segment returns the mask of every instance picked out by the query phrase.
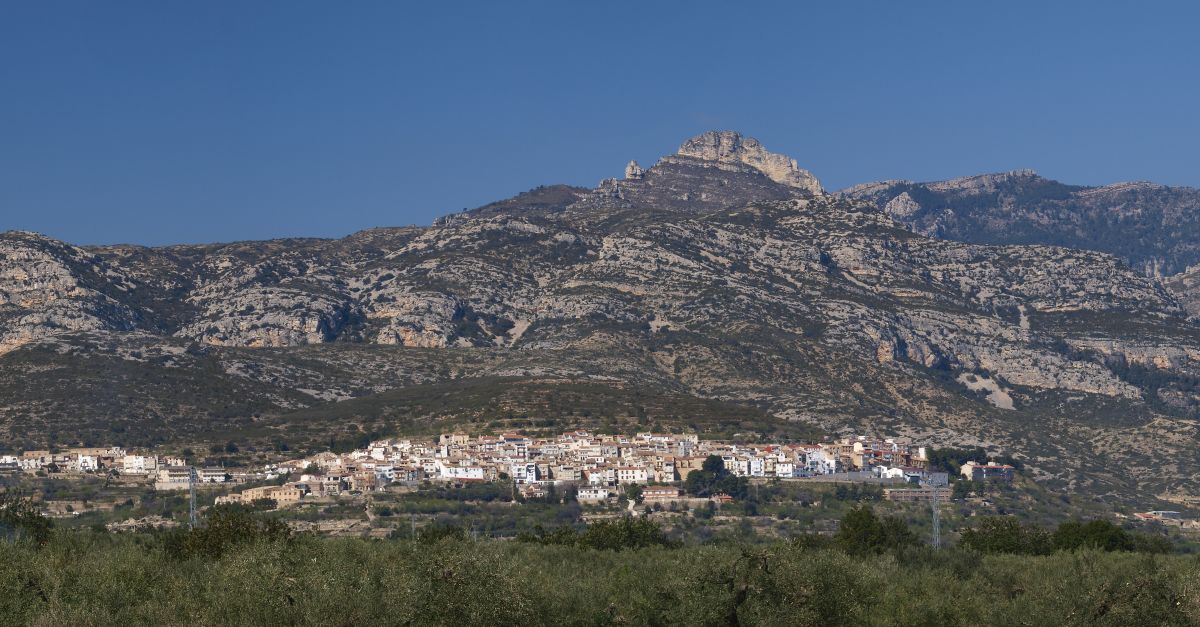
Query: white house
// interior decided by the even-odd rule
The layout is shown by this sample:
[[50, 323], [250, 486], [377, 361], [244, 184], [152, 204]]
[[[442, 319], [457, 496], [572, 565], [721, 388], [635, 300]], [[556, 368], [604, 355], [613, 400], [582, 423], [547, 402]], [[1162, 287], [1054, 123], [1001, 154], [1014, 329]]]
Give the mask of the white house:
[[157, 470], [157, 456], [131, 455], [127, 454], [122, 457], [122, 474], [143, 475], [151, 474]]
[[824, 475], [836, 473], [837, 468], [837, 459], [836, 452], [822, 448], [816, 449], [809, 449], [806, 455], [804, 471], [811, 475]]
[[608, 500], [611, 496], [611, 492], [607, 487], [599, 485], [592, 485], [580, 487], [577, 493], [577, 500], [581, 502], [598, 502]]
[[619, 467], [617, 470], [617, 481], [621, 484], [628, 484], [647, 483], [649, 479], [647, 469], [643, 467]]
[[388, 483], [394, 480], [395, 476], [395, 468], [391, 465], [376, 465], [374, 469], [378, 482], [383, 483]]
[[877, 466], [875, 469], [877, 476], [884, 479], [906, 479], [906, 474], [904, 469], [900, 467], [894, 467], [890, 468], [885, 466]]
[[201, 483], [222, 483], [227, 482], [229, 478], [225, 469], [221, 467], [206, 467], [198, 470], [198, 481]]
[[532, 483], [538, 480], [537, 463], [515, 463], [510, 466], [511, 471], [510, 475], [516, 483]]
[[481, 481], [486, 479], [485, 469], [480, 466], [443, 466], [442, 471], [441, 478], [451, 480], [477, 480]]

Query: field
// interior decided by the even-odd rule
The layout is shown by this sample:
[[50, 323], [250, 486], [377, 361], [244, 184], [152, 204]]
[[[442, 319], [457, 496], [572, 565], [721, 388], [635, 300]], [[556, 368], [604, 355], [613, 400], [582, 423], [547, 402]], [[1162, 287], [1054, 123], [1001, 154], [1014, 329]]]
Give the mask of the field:
[[156, 536], [58, 532], [48, 545], [39, 549], [28, 543], [0, 542], [0, 616], [5, 624], [60, 625], [126, 624], [503, 625], [673, 625], [1189, 625], [1200, 621], [1200, 560], [1194, 557], [1084, 551], [1040, 556], [983, 555], [954, 548], [937, 552], [925, 548], [861, 555], [794, 542], [752, 546], [733, 544], [606, 550], [509, 541], [445, 539], [430, 541], [301, 538], [243, 545], [216, 558], [171, 556]]

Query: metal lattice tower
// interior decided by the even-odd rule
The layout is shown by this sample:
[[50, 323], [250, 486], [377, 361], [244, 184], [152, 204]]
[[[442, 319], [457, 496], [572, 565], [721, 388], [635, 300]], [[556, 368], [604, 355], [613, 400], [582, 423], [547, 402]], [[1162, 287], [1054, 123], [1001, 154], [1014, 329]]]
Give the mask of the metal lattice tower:
[[931, 492], [931, 498], [930, 500], [932, 512], [932, 535], [931, 542], [934, 549], [940, 549], [940, 512], [938, 492], [938, 488], [934, 486], [930, 486]]
[[939, 491], [943, 486], [941, 481], [928, 476], [920, 481], [920, 485], [930, 490], [931, 523], [931, 546], [935, 549], [940, 549], [941, 545], [940, 530], [940, 506]]
[[197, 472], [195, 466], [189, 466], [189, 498], [190, 502], [189, 513], [190, 528], [195, 529], [197, 525], [197, 496], [196, 487], [198, 480]]

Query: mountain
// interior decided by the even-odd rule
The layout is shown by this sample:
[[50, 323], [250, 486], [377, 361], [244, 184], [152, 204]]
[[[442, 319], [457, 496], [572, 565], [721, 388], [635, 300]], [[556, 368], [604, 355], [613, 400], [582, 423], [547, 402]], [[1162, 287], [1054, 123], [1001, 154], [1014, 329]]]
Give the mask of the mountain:
[[1110, 252], [1146, 275], [1172, 276], [1200, 262], [1200, 190], [1141, 182], [1089, 187], [1068, 185], [1039, 176], [1029, 169], [1005, 173], [982, 175], [937, 182], [886, 181], [855, 186], [839, 192], [845, 197], [868, 201], [911, 230], [928, 236], [982, 244], [1041, 244]]
[[630, 163], [622, 180], [605, 179], [593, 190], [554, 185], [438, 220], [433, 226], [369, 230], [336, 240], [312, 239], [151, 248], [124, 246], [78, 248], [26, 232], [0, 235], [0, 442], [14, 447], [83, 441], [184, 446], [236, 440], [244, 447], [321, 447], [390, 432], [426, 432], [463, 425], [478, 429], [688, 428], [715, 435], [803, 437], [849, 431], [904, 435], [950, 444], [976, 444], [1022, 456], [1034, 477], [1050, 486], [1128, 502], [1153, 500], [1153, 494], [1197, 494], [1200, 458], [1195, 446], [1200, 394], [1200, 331], [1164, 284], [1107, 252], [1042, 245], [985, 245], [920, 234], [864, 192], [826, 194], [812, 175], [753, 140], [723, 131], [696, 137], [648, 169]]
[[1181, 272], [1163, 279], [1164, 284], [1178, 299], [1191, 318], [1195, 321], [1200, 315], [1200, 266], [1192, 266]]

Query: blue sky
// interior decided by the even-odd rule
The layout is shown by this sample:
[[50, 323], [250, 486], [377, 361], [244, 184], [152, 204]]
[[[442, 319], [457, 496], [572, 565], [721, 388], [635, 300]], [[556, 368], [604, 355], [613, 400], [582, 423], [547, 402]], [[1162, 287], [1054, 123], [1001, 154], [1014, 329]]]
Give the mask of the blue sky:
[[1091, 184], [1140, 179], [1200, 187], [1196, 150], [1200, 136], [1200, 39], [1194, 35], [1200, 12], [1187, 3], [857, 2], [802, 3], [656, 2], [233, 2], [0, 0], [0, 229], [31, 229], [74, 242], [167, 244], [292, 236], [340, 236], [371, 226], [417, 224], [546, 183], [592, 184], [618, 174], [632, 157], [647, 165], [692, 135], [710, 129], [735, 129], [795, 158], [831, 188], [890, 177], [926, 180], [1026, 167], [1066, 182]]

